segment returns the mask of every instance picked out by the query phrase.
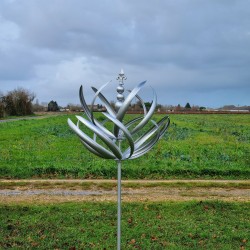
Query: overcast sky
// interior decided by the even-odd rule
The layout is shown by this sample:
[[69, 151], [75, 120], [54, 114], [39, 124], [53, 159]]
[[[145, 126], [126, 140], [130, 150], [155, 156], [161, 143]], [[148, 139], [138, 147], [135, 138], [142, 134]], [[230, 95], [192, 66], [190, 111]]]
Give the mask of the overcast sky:
[[116, 94], [115, 89], [117, 85], [116, 77], [122, 67], [127, 77], [125, 86], [130, 89], [142, 81], [147, 79], [147, 87], [140, 92], [145, 101], [151, 101], [152, 91], [149, 86], [153, 87], [157, 94], [159, 103], [163, 104], [184, 105], [188, 102], [192, 105], [197, 105], [209, 107], [220, 107], [227, 104], [242, 105], [250, 105], [250, 0], [156, 0], [152, 1], [134, 0], [40, 0], [0, 0], [0, 91], [5, 93], [18, 87], [22, 87], [35, 93], [39, 102], [48, 102], [53, 99], [60, 105], [65, 105], [69, 103], [79, 103], [78, 94], [79, 86], [83, 84], [87, 100], [91, 100], [92, 92], [90, 86], [99, 87], [112, 79], [110, 86], [106, 91], [109, 100], [115, 100]]

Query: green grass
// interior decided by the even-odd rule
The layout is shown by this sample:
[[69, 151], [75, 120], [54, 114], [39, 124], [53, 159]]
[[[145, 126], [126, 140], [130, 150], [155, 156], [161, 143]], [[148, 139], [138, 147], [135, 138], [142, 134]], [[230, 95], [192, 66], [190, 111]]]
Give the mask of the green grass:
[[[123, 165], [122, 174], [123, 179], [162, 179], [179, 178], [246, 179], [250, 179], [250, 116], [237, 114], [221, 115], [190, 115], [170, 115], [171, 123], [169, 130], [166, 134], [149, 153], [138, 159], [125, 161]], [[69, 129], [66, 118], [71, 117], [75, 122], [74, 116], [68, 114], [44, 119], [24, 120], [5, 123], [0, 123], [0, 178], [105, 178], [109, 179], [116, 178], [116, 165], [114, 161], [101, 159], [93, 155], [84, 148], [75, 134]], [[161, 116], [156, 116], [157, 120]]]
[[[249, 227], [250, 207], [249, 203], [198, 202], [184, 202], [174, 203], [166, 202], [164, 203], [123, 203], [122, 208], [122, 249], [229, 249], [248, 249], [250, 246], [249, 242], [250, 236]], [[0, 249], [42, 249], [116, 249], [116, 205], [113, 203], [67, 203], [58, 205], [0, 205]]]

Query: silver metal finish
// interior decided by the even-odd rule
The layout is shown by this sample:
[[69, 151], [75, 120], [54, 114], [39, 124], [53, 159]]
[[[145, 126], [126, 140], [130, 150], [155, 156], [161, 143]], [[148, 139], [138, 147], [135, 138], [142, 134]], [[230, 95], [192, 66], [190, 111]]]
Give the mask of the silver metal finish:
[[[78, 120], [76, 125], [68, 118], [68, 124], [70, 127], [78, 136], [83, 145], [92, 153], [102, 158], [117, 160], [117, 169], [118, 173], [117, 178], [118, 193], [117, 202], [118, 207], [117, 230], [117, 249], [121, 249], [121, 165], [121, 161], [127, 159], [134, 159], [143, 155], [149, 151], [165, 133], [170, 123], [170, 120], [168, 116], [164, 116], [160, 121], [156, 122], [151, 119], [157, 104], [157, 99], [155, 91], [153, 89], [153, 100], [150, 109], [147, 111], [143, 100], [138, 94], [147, 81], [144, 81], [139, 84], [132, 90], [128, 90], [129, 94], [125, 98], [124, 93], [124, 85], [123, 81], [127, 79], [122, 69], [117, 78], [119, 85], [117, 88], [117, 101], [115, 104], [115, 111], [110, 103], [101, 92], [110, 82], [106, 83], [98, 89], [91, 87], [95, 94], [93, 99], [89, 108], [85, 100], [82, 86], [80, 87], [79, 94], [80, 100], [82, 105], [87, 119], [81, 116], [76, 116], [77, 120]], [[144, 115], [134, 118], [131, 120], [124, 122], [129, 107], [134, 99], [137, 99], [143, 107]], [[94, 116], [93, 109], [97, 97], [105, 107], [108, 112], [101, 112], [105, 118], [103, 122], [99, 122]], [[89, 137], [86, 133], [81, 130], [81, 125], [93, 133], [93, 138]], [[113, 129], [109, 130], [104, 126], [110, 121], [113, 125]], [[126, 141], [127, 148], [122, 147], [122, 143]], [[150, 122], [152, 126], [146, 129], [146, 125]]]
[[117, 186], [118, 186], [117, 191], [117, 249], [120, 250], [121, 248], [121, 162], [119, 159], [118, 163], [117, 168]]
[[123, 85], [124, 85], [123, 81], [127, 79], [127, 78], [124, 73], [123, 69], [121, 69], [121, 71], [118, 76], [117, 79], [119, 82], [119, 86], [117, 88], [117, 103], [116, 101], [115, 106], [116, 110], [120, 110], [119, 109], [123, 104], [124, 98], [124, 94], [123, 96], [124, 89]]
[[[121, 248], [121, 160], [118, 160], [117, 163], [117, 249], [120, 250]], [[121, 140], [119, 140], [118, 143], [119, 149], [121, 146]]]

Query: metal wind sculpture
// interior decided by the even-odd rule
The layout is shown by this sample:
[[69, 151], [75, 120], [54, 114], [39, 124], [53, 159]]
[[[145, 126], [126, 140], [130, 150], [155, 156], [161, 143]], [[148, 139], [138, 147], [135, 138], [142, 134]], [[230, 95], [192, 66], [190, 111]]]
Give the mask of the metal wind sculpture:
[[[109, 159], [113, 159], [117, 161], [118, 181], [118, 196], [117, 201], [118, 205], [117, 232], [117, 249], [120, 249], [121, 239], [121, 161], [128, 159], [134, 159], [143, 155], [149, 151], [164, 134], [168, 127], [170, 122], [169, 116], [164, 116], [160, 121], [156, 122], [151, 119], [154, 113], [157, 103], [157, 99], [155, 91], [153, 89], [153, 100], [148, 112], [142, 98], [137, 94], [145, 84], [146, 80], [139, 84], [132, 90], [128, 90], [128, 94], [126, 98], [124, 96], [124, 83], [123, 81], [127, 79], [122, 69], [117, 78], [119, 85], [117, 88], [117, 101], [114, 109], [101, 92], [109, 83], [109, 82], [105, 84], [98, 89], [91, 87], [95, 94], [89, 109], [84, 97], [82, 85], [80, 88], [79, 93], [80, 100], [87, 119], [81, 116], [76, 116], [78, 120], [76, 125], [68, 118], [68, 124], [72, 130], [76, 133], [85, 147], [94, 154], [102, 158]], [[131, 120], [124, 122], [127, 111], [134, 99], [137, 99], [143, 108], [144, 114]], [[102, 112], [105, 118], [101, 123], [95, 117], [93, 112], [94, 104], [98, 97], [105, 107], [108, 112]], [[93, 138], [90, 137], [82, 131], [80, 127], [83, 125], [93, 132]], [[107, 128], [111, 121], [113, 125], [112, 131]], [[147, 125], [150, 121], [152, 125], [149, 129]], [[125, 145], [124, 149], [123, 141]]]

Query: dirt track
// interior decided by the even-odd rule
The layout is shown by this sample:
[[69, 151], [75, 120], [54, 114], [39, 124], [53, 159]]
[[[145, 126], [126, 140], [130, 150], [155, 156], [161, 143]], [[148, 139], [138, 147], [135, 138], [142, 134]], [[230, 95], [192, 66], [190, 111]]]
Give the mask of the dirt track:
[[[212, 180], [167, 180], [165, 181], [129, 180], [122, 182], [122, 199], [124, 202], [147, 201], [157, 202], [162, 201], [177, 201], [200, 200], [218, 200], [229, 201], [250, 202], [250, 181]], [[0, 180], [0, 203], [4, 204], [11, 203], [53, 203], [74, 201], [75, 202], [87, 201], [108, 202], [113, 202], [117, 200], [116, 189], [116, 180]]]

